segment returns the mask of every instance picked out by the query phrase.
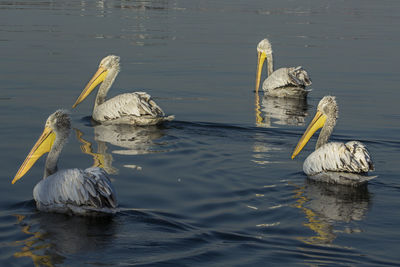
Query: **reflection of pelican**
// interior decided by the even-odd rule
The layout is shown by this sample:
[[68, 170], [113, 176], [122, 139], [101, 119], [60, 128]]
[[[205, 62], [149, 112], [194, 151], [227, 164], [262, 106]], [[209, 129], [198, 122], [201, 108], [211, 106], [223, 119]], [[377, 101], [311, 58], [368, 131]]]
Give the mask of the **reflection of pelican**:
[[92, 116], [95, 121], [106, 124], [120, 124], [143, 125], [152, 125], [171, 120], [175, 117], [173, 116], [166, 116], [159, 106], [151, 99], [150, 95], [144, 92], [125, 93], [112, 98], [106, 101], [106, 96], [114, 81], [119, 72], [119, 57], [114, 55], [110, 55], [102, 59], [102, 60], [97, 71], [82, 92], [73, 106], [73, 109], [81, 102], [95, 89], [98, 84], [102, 83], [99, 88], [95, 101]]
[[328, 140], [333, 130], [338, 116], [338, 107], [336, 103], [335, 97], [329, 96], [325, 96], [319, 103], [316, 115], [299, 141], [292, 155], [292, 159], [298, 154], [316, 131], [322, 127], [316, 146], [316, 150], [308, 156], [304, 163], [303, 168], [304, 172], [312, 179], [326, 181], [326, 182], [351, 185], [356, 185], [364, 183], [373, 178], [365, 175], [368, 171], [373, 170], [373, 164], [368, 151], [362, 143], [357, 141], [351, 141], [346, 143], [332, 142], [328, 143]]
[[94, 161], [93, 167], [98, 167], [103, 169], [109, 174], [116, 174], [118, 173], [118, 169], [114, 168], [112, 165], [113, 158], [111, 154], [107, 153], [107, 147], [105, 143], [103, 142], [98, 142], [97, 151], [97, 153], [93, 152], [92, 143], [88, 141], [83, 138], [83, 134], [80, 130], [76, 129], [75, 128], [77, 138], [82, 144], [80, 147], [82, 152], [84, 153], [92, 156]]
[[34, 266], [44, 266], [53, 267], [55, 262], [62, 263], [62, 259], [54, 259], [57, 258], [53, 255], [47, 254], [43, 255], [42, 251], [47, 251], [52, 246], [49, 244], [44, 244], [40, 241], [44, 240], [45, 234], [38, 232], [31, 232], [31, 226], [22, 221], [27, 217], [24, 215], [15, 215], [17, 218], [17, 223], [22, 225], [22, 229], [21, 230], [24, 234], [28, 236], [27, 238], [22, 240], [14, 241], [14, 244], [18, 246], [23, 246], [20, 251], [14, 253], [13, 256], [17, 258], [28, 257], [32, 259]]
[[[83, 153], [91, 155], [94, 160], [94, 166], [103, 168], [108, 174], [113, 174], [118, 173], [118, 169], [113, 166], [112, 167], [113, 157], [107, 150], [108, 148], [107, 144], [111, 144], [113, 148], [117, 147], [123, 149], [114, 150], [110, 153], [124, 155], [136, 155], [163, 152], [152, 148], [154, 145], [159, 146], [164, 144], [156, 144], [152, 141], [162, 138], [164, 134], [157, 126], [140, 127], [129, 125], [96, 125], [94, 128], [94, 138], [97, 144], [97, 153], [93, 152], [92, 143], [83, 138], [83, 133], [76, 129], [78, 139], [83, 145], [80, 146]], [[133, 164], [129, 165], [124, 165], [124, 167], [130, 168], [141, 169], [141, 167]]]
[[260, 165], [275, 164], [283, 163], [276, 158], [276, 154], [277, 152], [282, 150], [282, 146], [268, 139], [267, 135], [260, 133], [255, 133], [255, 136], [253, 137], [254, 141], [253, 148], [253, 157], [252, 161]]
[[45, 238], [44, 242], [51, 243], [53, 252], [63, 255], [68, 254], [73, 254], [91, 251], [98, 251], [100, 243], [103, 249], [114, 237], [115, 226], [113, 223], [116, 217], [104, 216], [100, 217], [86, 216], [66, 216], [62, 214], [39, 214], [38, 218], [37, 218], [41, 231], [45, 233]]
[[281, 68], [275, 71], [273, 69], [273, 60], [271, 44], [268, 39], [264, 39], [257, 45], [258, 61], [256, 79], [256, 92], [257, 92], [260, 84], [262, 67], [266, 58], [267, 58], [267, 68], [268, 78], [263, 83], [262, 87], [266, 94], [266, 95], [279, 97], [300, 98], [305, 98], [310, 90], [305, 90], [305, 87], [311, 85], [311, 81], [306, 71], [300, 66], [297, 67]]
[[[308, 221], [305, 225], [315, 232], [316, 236], [305, 238], [301, 236], [300, 240], [312, 244], [331, 244], [337, 235], [338, 229], [333, 228], [334, 222], [350, 223], [356, 221], [360, 221], [364, 218], [369, 206], [370, 195], [366, 186], [356, 187], [351, 187], [340, 185], [334, 185], [317, 182], [307, 179], [305, 187], [299, 187], [295, 190], [296, 206], [304, 212]], [[353, 232], [358, 230], [351, 229], [348, 231], [349, 227], [346, 225], [346, 232]]]
[[98, 125], [94, 127], [95, 137], [96, 142], [106, 142], [111, 144], [123, 148], [127, 148], [123, 150], [112, 151], [116, 154], [133, 155], [146, 154], [151, 153], [150, 147], [153, 143], [153, 140], [161, 138], [163, 136], [163, 132], [159, 130], [156, 126], [148, 127], [136, 127], [128, 125]]
[[285, 98], [267, 97], [263, 97], [261, 105], [261, 110], [265, 117], [264, 122], [261, 126], [269, 127], [273, 124], [280, 125], [290, 125], [297, 126], [304, 125], [307, 114], [307, 102], [306, 98]]
[[15, 176], [12, 182], [13, 184], [25, 174], [43, 154], [49, 152], [46, 161], [44, 177], [35, 187], [33, 191], [34, 198], [38, 209], [44, 211], [67, 213], [87, 214], [93, 212], [115, 213], [117, 204], [114, 190], [104, 171], [99, 168], [89, 168], [85, 170], [75, 169], [57, 170], [57, 164], [59, 155], [68, 137], [70, 130], [70, 118], [64, 111], [59, 110], [50, 115], [46, 122], [44, 130], [42, 134], [30, 152]]
[[[15, 245], [21, 248], [20, 251], [14, 253], [14, 257], [18, 258], [23, 257], [30, 257], [35, 266], [57, 266], [64, 263], [65, 255], [71, 255], [79, 253], [85, 253], [99, 250], [99, 244], [103, 248], [112, 242], [115, 230], [114, 218], [107, 216], [103, 217], [81, 216], [67, 216], [63, 214], [36, 213], [29, 216], [21, 215], [16, 215], [24, 237], [28, 237], [14, 242]], [[37, 232], [30, 228], [39, 229]]]

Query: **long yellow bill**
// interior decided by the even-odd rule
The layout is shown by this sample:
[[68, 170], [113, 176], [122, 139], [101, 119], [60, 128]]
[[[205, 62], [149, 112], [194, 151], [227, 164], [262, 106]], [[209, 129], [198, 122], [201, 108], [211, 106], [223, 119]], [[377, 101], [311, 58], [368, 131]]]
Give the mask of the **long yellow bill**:
[[258, 61], [257, 68], [256, 81], [256, 85], [255, 89], [257, 93], [258, 91], [261, 78], [261, 74], [264, 62], [266, 58], [266, 53], [264, 52], [258, 52]]
[[315, 116], [310, 124], [299, 141], [291, 157], [293, 159], [296, 157], [307, 143], [313, 134], [319, 129], [323, 127], [326, 121], [327, 117], [322, 112], [318, 111], [317, 112]]
[[74, 108], [88, 96], [93, 90], [99, 84], [104, 81], [105, 77], [107, 76], [108, 70], [102, 67], [99, 67], [99, 68], [88, 83], [76, 101], [72, 107], [73, 108]]
[[35, 163], [42, 155], [50, 151], [56, 137], [56, 135], [51, 128], [50, 128], [46, 126], [43, 132], [35, 144], [23, 163], [12, 181], [12, 185], [13, 184], [18, 180], [23, 177], [26, 173]]

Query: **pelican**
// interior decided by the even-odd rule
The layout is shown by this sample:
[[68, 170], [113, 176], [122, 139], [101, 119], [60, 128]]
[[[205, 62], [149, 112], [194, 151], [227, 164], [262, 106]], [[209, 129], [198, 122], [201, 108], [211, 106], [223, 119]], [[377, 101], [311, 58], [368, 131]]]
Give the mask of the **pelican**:
[[117, 210], [117, 206], [116, 195], [112, 185], [105, 172], [101, 169], [96, 167], [88, 168], [84, 170], [78, 169], [67, 169], [58, 171], [57, 166], [58, 158], [62, 149], [68, 138], [70, 130], [70, 119], [67, 113], [62, 110], [58, 110], [49, 116], [46, 122], [43, 132], [21, 166], [11, 183], [13, 184], [26, 174], [26, 173], [43, 154], [49, 152], [46, 161], [43, 179], [34, 187], [33, 194], [37, 207], [41, 211], [84, 215], [104, 213], [113, 215]]
[[268, 39], [264, 39], [257, 44], [258, 59], [256, 81], [256, 93], [258, 90], [261, 78], [261, 73], [265, 59], [267, 59], [267, 70], [268, 78], [263, 83], [262, 87], [266, 95], [277, 97], [298, 98], [305, 98], [310, 90], [306, 90], [305, 87], [311, 85], [312, 82], [307, 73], [301, 66], [284, 68], [281, 68], [275, 71], [273, 69], [273, 63], [272, 48]]
[[106, 101], [106, 96], [120, 70], [120, 57], [113, 55], [109, 55], [101, 60], [99, 67], [97, 71], [88, 83], [72, 107], [74, 108], [80, 103], [101, 83], [95, 100], [92, 117], [96, 121], [103, 124], [118, 124], [143, 125], [153, 125], [158, 124], [164, 121], [171, 121], [175, 116], [166, 116], [160, 107], [152, 100], [150, 95], [145, 92], [137, 92], [120, 94]]
[[317, 112], [315, 116], [299, 141], [291, 157], [293, 159], [302, 149], [317, 130], [322, 128], [317, 141], [315, 151], [307, 157], [303, 165], [303, 170], [311, 179], [333, 183], [357, 186], [363, 184], [377, 176], [367, 176], [368, 171], [374, 170], [373, 163], [369, 153], [365, 145], [358, 141], [351, 141], [346, 143], [334, 142], [327, 142], [330, 136], [336, 123], [338, 116], [338, 107], [334, 96], [324, 96], [318, 104]]

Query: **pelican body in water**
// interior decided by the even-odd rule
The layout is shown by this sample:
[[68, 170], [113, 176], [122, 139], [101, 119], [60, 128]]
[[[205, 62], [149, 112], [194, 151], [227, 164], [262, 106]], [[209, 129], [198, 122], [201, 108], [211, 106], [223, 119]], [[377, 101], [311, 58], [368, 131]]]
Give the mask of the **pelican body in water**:
[[275, 71], [273, 68], [273, 54], [271, 45], [268, 39], [264, 39], [257, 44], [258, 59], [256, 81], [256, 93], [258, 90], [261, 78], [261, 73], [264, 62], [267, 58], [267, 72], [268, 76], [263, 83], [262, 88], [266, 95], [276, 97], [299, 98], [305, 98], [310, 90], [306, 90], [305, 87], [312, 84], [307, 72], [300, 66], [295, 67], [281, 68]]
[[58, 159], [61, 151], [68, 138], [70, 130], [70, 119], [67, 113], [63, 110], [59, 110], [49, 116], [46, 122], [44, 130], [42, 134], [28, 155], [13, 179], [12, 184], [24, 176], [27, 172], [43, 154], [48, 152], [45, 167], [43, 179], [34, 187], [33, 194], [38, 209], [42, 211], [84, 215], [107, 214], [114, 214], [117, 210], [117, 206], [116, 195], [112, 185], [104, 170], [96, 167], [88, 168], [84, 170], [78, 169], [67, 169], [58, 171], [57, 166]]
[[120, 70], [120, 57], [113, 55], [109, 55], [101, 60], [98, 70], [86, 86], [72, 107], [74, 108], [80, 103], [101, 83], [95, 101], [92, 116], [94, 120], [102, 124], [125, 124], [142, 126], [143, 125], [153, 125], [158, 124], [164, 121], [170, 121], [174, 119], [174, 116], [166, 116], [162, 109], [153, 101], [150, 95], [145, 92], [137, 92], [120, 94], [106, 101], [106, 96]]
[[315, 151], [307, 157], [303, 165], [303, 171], [312, 179], [332, 183], [356, 186], [363, 184], [377, 176], [367, 176], [368, 172], [374, 170], [373, 162], [365, 145], [358, 141], [351, 141], [346, 143], [336, 142], [327, 142], [330, 136], [336, 123], [338, 116], [338, 107], [334, 96], [325, 96], [319, 103], [316, 114], [312, 121], [299, 141], [291, 157], [293, 159], [302, 149], [317, 130], [322, 128], [317, 141]]

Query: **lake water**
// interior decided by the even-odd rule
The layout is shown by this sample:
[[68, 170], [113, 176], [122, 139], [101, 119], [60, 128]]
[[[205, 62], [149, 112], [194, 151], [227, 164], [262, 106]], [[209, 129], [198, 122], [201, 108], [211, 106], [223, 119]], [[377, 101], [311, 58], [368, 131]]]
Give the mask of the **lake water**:
[[[0, 231], [0, 266], [117, 266], [140, 265], [183, 266], [251, 266], [257, 265], [323, 266], [327, 265], [400, 266], [400, 163], [399, 52], [400, 2], [363, 0], [341, 1], [313, 0], [225, 1], [45, 1], [0, 1], [0, 120], [1, 124]], [[36, 210], [31, 190], [43, 175], [44, 158], [38, 161], [25, 177], [12, 186], [11, 180], [42, 130], [46, 118], [58, 108], [70, 108], [96, 69], [101, 59], [108, 54], [120, 55], [122, 70], [110, 92], [111, 96], [132, 91], [148, 91], [167, 113], [175, 115], [177, 120], [159, 127], [125, 128], [94, 126], [90, 120], [94, 96], [90, 97], [71, 112], [74, 129], [60, 159], [59, 168], [84, 168], [101, 163], [110, 174], [122, 211], [112, 218], [87, 218], [41, 213]], [[359, 140], [366, 144], [374, 160], [377, 178], [364, 187], [357, 189], [311, 183], [302, 171], [303, 160], [314, 150], [315, 136], [295, 160], [289, 159], [292, 151], [313, 115], [320, 98], [329, 94], [336, 95], [340, 110], [338, 123], [330, 140], [338, 141]], [[289, 103], [255, 96], [256, 44], [267, 36], [274, 50], [276, 67], [302, 65], [312, 77], [313, 85], [307, 103]]]

